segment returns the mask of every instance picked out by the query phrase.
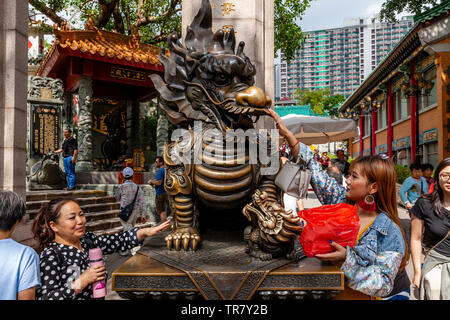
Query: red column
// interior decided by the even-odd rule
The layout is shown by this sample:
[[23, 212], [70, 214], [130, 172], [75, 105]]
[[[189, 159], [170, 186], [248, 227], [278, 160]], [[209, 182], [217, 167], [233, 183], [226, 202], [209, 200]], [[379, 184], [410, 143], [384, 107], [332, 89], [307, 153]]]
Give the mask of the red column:
[[392, 149], [393, 135], [393, 125], [392, 127], [394, 113], [393, 112], [393, 105], [392, 86], [392, 82], [390, 79], [388, 82], [388, 87], [387, 108], [387, 123], [388, 131], [387, 135], [388, 135], [387, 139], [388, 155], [390, 157], [392, 157], [393, 153]]
[[365, 134], [365, 125], [364, 118], [366, 117], [362, 117], [362, 110], [360, 110], [359, 126], [360, 128], [360, 146], [359, 144], [360, 150], [360, 156], [363, 156], [364, 144], [363, 138]]
[[[376, 155], [375, 148], [376, 150], [376, 133], [375, 133], [378, 128], [378, 124], [377, 117], [378, 115], [376, 109], [374, 108], [376, 110], [372, 111], [371, 118], [372, 123], [371, 127], [372, 131], [371, 130], [372, 148], [372, 155]], [[372, 98], [372, 101], [374, 101], [374, 95]]]
[[[410, 96], [411, 112], [411, 116], [410, 120], [411, 126], [411, 162], [412, 164], [415, 160], [416, 156], [416, 146], [418, 142], [417, 140], [416, 142], [416, 136], [418, 128], [416, 126], [416, 119], [417, 103], [417, 99], [415, 95]], [[415, 86], [417, 82], [415, 78], [414, 79], [415, 67], [415, 60], [412, 60], [410, 66], [410, 85], [415, 87]]]

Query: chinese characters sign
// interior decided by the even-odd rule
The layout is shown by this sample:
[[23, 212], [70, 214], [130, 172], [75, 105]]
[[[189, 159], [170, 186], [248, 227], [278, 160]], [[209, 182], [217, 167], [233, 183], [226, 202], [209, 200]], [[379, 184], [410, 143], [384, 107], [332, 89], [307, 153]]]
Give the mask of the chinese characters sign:
[[235, 10], [235, 5], [233, 3], [229, 2], [226, 2], [221, 5], [222, 16], [227, 16], [232, 14]]
[[146, 73], [144, 72], [133, 70], [115, 67], [111, 67], [111, 71], [110, 75], [113, 77], [128, 79], [140, 81], [145, 81], [146, 79]]
[[60, 132], [60, 108], [58, 107], [38, 105], [32, 105], [31, 124], [31, 154], [38, 156], [40, 156], [59, 148]]

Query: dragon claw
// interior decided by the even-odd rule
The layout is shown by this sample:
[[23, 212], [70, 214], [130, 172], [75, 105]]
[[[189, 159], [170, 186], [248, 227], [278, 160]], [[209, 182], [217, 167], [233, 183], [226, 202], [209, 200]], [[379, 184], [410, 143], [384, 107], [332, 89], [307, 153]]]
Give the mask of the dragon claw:
[[194, 251], [196, 250], [198, 245], [200, 242], [200, 237], [197, 230], [193, 228], [187, 227], [189, 228], [182, 228], [176, 229], [173, 233], [169, 235], [165, 238], [168, 250], [169, 249], [170, 251], [173, 247], [177, 251], [184, 250], [182, 251], [187, 251], [190, 249]]

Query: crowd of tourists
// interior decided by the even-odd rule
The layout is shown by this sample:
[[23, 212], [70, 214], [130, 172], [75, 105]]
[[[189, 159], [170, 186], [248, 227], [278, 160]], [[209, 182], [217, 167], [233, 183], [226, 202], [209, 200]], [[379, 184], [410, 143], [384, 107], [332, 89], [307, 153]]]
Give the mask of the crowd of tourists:
[[[410, 246], [398, 214], [395, 164], [387, 155], [363, 156], [348, 163], [343, 150], [336, 151], [336, 159], [330, 160], [327, 153], [320, 157], [307, 146], [296, 139], [276, 113], [271, 110], [271, 114], [275, 121], [280, 134], [288, 142], [282, 151], [294, 161], [302, 160], [311, 172], [311, 185], [322, 205], [345, 203], [356, 205], [360, 225], [358, 234], [354, 245], [345, 247], [335, 242], [331, 242], [334, 252], [317, 254], [316, 258], [338, 264], [345, 275], [346, 285], [352, 289], [378, 299], [409, 299], [411, 282], [419, 291], [419, 299], [450, 299], [450, 157], [439, 163], [432, 178], [433, 166], [411, 164], [411, 177], [405, 180], [400, 190], [400, 197], [408, 210], [411, 218]], [[0, 300], [28, 299], [53, 300], [81, 300], [92, 299], [92, 284], [107, 279], [105, 266], [90, 265], [88, 251], [93, 248], [100, 248], [105, 255], [117, 252], [123, 254], [136, 253], [146, 237], [151, 237], [170, 226], [170, 221], [167, 217], [167, 196], [164, 191], [164, 158], [157, 157], [155, 164], [158, 171], [155, 178], [147, 182], [156, 187], [156, 208], [161, 220], [161, 225], [150, 227], [134, 227], [139, 211], [145, 223], [145, 202], [141, 188], [133, 182], [133, 171], [130, 167], [123, 170], [124, 183], [117, 189], [115, 196], [123, 209], [132, 204], [132, 208], [123, 222], [123, 231], [112, 235], [98, 235], [86, 231], [86, 217], [76, 201], [68, 199], [56, 199], [42, 205], [33, 223], [32, 231], [42, 252], [38, 256], [36, 250], [12, 240], [12, 234], [26, 212], [26, 205], [21, 197], [10, 191], [0, 191], [0, 287]], [[411, 256], [414, 270], [413, 280], [408, 278], [405, 268]], [[303, 203], [294, 198], [294, 213], [303, 209]]]
[[[318, 198], [323, 205], [345, 202], [356, 204], [360, 223], [360, 229], [354, 246], [343, 247], [333, 242], [334, 252], [315, 256], [319, 259], [339, 263], [346, 278], [347, 285], [353, 289], [373, 297], [394, 300], [410, 299], [410, 282], [419, 290], [419, 300], [448, 300], [450, 296], [450, 164], [450, 157], [439, 162], [432, 179], [433, 166], [426, 164], [422, 166], [415, 164], [411, 165], [412, 176], [405, 180], [400, 191], [400, 196], [411, 215], [411, 235], [409, 249], [404, 229], [399, 219], [397, 205], [397, 182], [394, 161], [384, 154], [359, 157], [347, 165], [342, 161], [336, 164], [336, 171], [323, 167], [323, 161], [307, 146], [298, 141], [287, 128], [278, 114], [270, 110], [280, 134], [288, 143], [296, 160], [300, 158], [312, 172], [311, 185]], [[409, 279], [405, 269], [411, 255], [414, 269], [413, 279]], [[339, 151], [338, 158], [343, 159], [343, 152]], [[339, 175], [344, 179], [340, 184]]]

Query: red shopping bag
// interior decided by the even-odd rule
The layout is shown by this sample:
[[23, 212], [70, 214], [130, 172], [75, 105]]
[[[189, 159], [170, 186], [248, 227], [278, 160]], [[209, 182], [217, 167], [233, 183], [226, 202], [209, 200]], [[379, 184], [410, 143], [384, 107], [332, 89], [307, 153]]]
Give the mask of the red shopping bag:
[[330, 245], [329, 240], [344, 246], [348, 246], [353, 247], [358, 234], [360, 225], [357, 213], [357, 206], [355, 206], [343, 203], [333, 205], [327, 205], [298, 212], [298, 216], [306, 221], [306, 225], [300, 236], [300, 241], [306, 256], [313, 257], [317, 254], [331, 253], [336, 250]]

